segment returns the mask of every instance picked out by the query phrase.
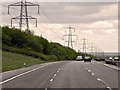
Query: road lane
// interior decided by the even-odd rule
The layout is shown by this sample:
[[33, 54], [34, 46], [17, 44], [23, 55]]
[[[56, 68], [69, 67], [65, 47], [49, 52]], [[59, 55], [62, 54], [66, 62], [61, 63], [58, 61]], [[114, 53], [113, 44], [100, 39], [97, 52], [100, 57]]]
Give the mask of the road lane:
[[58, 62], [49, 62], [47, 63], [39, 64], [28, 67], [25, 67], [13, 70], [4, 72], [2, 74], [2, 81], [3, 81], [12, 77], [20, 74], [28, 71], [33, 69], [37, 69], [36, 68], [48, 65], [56, 63], [60, 63]]
[[95, 62], [89, 62], [71, 61], [60, 61], [62, 62], [58, 62], [50, 64], [49, 64], [37, 70], [22, 76], [8, 82], [3, 84], [3, 88], [108, 88], [117, 88], [118, 84], [118, 76], [117, 78], [118, 71], [100, 64], [99, 64]]
[[93, 63], [86, 62], [88, 63], [83, 63], [85, 66], [86, 67], [92, 71], [90, 72], [93, 72], [96, 76], [100, 78], [105, 82], [107, 83], [105, 84], [107, 84], [112, 88], [118, 88], [118, 70], [113, 69], [104, 65], [105, 64], [100, 64], [96, 62], [91, 62]]
[[62, 67], [61, 71], [56, 77], [50, 88], [106, 88], [106, 85], [105, 85], [97, 80], [98, 79], [93, 76], [83, 67], [82, 62], [74, 61], [69, 63], [68, 63]]
[[46, 66], [39, 69], [35, 71], [22, 76], [8, 82], [2, 85], [3, 88], [22, 88], [20, 87], [25, 88], [48, 88], [50, 84], [50, 80], [53, 76], [55, 72], [56, 73], [58, 69], [64, 65], [65, 64], [69, 62], [57, 62], [59, 63], [55, 63], [48, 65], [46, 65]]

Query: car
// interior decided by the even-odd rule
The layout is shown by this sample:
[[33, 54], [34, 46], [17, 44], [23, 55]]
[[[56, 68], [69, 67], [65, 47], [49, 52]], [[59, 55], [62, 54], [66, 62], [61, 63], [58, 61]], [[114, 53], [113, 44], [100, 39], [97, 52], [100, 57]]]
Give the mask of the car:
[[81, 56], [77, 56], [76, 60], [78, 61], [82, 61], [83, 59], [83, 57]]
[[119, 58], [120, 57], [114, 57], [114, 61], [120, 61]]
[[114, 65], [118, 65], [119, 60], [120, 62], [119, 57], [118, 58], [117, 56], [113, 58], [112, 64]]
[[119, 57], [109, 57], [109, 58], [105, 60], [106, 64], [110, 64], [118, 66], [120, 62]]
[[86, 56], [84, 58], [84, 62], [91, 62], [92, 59], [90, 58], [92, 57]]
[[95, 58], [96, 61], [101, 61], [101, 59], [99, 58]]
[[101, 61], [105, 61], [105, 58], [100, 58]]
[[110, 57], [107, 59], [105, 59], [106, 64], [112, 64], [113, 58], [114, 57]]

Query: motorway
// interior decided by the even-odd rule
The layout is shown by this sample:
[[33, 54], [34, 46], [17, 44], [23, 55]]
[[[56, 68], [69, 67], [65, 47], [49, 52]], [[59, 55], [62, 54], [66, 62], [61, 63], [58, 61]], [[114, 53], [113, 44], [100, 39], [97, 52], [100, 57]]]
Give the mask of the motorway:
[[3, 79], [0, 83], [1, 84], [3, 88], [45, 88], [45, 90], [49, 89], [50, 88], [102, 88], [100, 89], [105, 88], [105, 90], [119, 90], [114, 88], [118, 88], [118, 71], [120, 71], [113, 68], [108, 67], [103, 64], [98, 63], [95, 61], [90, 62], [74, 61], [58, 61], [60, 62], [55, 62], [47, 63], [30, 67], [17, 70], [9, 71], [11, 72], [6, 72], [2, 74]]

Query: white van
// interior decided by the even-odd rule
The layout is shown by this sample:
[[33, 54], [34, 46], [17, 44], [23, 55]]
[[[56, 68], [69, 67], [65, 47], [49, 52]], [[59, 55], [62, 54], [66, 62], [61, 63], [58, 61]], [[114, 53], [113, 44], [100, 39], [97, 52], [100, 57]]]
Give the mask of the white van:
[[78, 61], [82, 61], [83, 60], [82, 56], [77, 56], [76, 60]]

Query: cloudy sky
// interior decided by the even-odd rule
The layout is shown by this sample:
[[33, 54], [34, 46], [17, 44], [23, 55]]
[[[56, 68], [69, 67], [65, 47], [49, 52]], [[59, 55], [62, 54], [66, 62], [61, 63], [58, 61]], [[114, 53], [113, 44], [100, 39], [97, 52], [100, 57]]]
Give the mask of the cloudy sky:
[[[65, 29], [70, 25], [75, 28], [75, 32], [72, 32], [73, 34], [78, 35], [78, 41], [75, 37], [72, 39], [76, 41], [73, 48], [77, 50], [82, 48], [82, 43], [81, 39], [86, 38], [88, 44], [93, 43], [95, 47], [96, 47], [102, 50], [103, 51], [107, 51], [111, 52], [114, 51], [118, 51], [118, 3], [116, 2], [33, 2], [39, 4], [41, 9], [40, 10], [40, 15], [37, 14], [37, 8], [34, 7], [28, 8], [28, 14], [38, 19], [38, 27], [36, 28], [34, 24], [36, 22], [32, 21], [30, 23], [30, 27], [32, 31], [34, 31], [35, 34], [40, 36], [42, 33], [42, 36], [46, 38], [50, 41], [54, 42], [58, 42], [62, 44], [63, 45], [68, 45], [63, 41], [68, 38], [64, 38], [64, 40], [62, 40], [63, 35], [66, 34]], [[10, 25], [10, 21], [11, 17], [19, 16], [19, 12], [20, 8], [16, 7], [12, 7], [10, 10], [10, 15], [7, 14], [7, 7], [5, 7], [11, 3], [9, 2], [3, 2], [2, 5], [2, 25]], [[16, 26], [18, 21], [13, 21], [14, 25]]]

